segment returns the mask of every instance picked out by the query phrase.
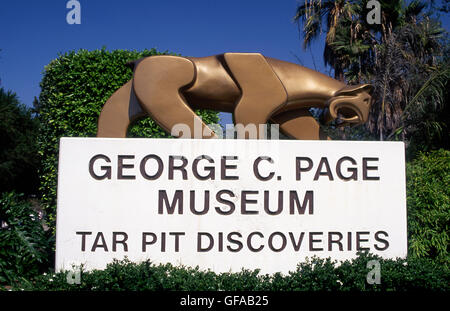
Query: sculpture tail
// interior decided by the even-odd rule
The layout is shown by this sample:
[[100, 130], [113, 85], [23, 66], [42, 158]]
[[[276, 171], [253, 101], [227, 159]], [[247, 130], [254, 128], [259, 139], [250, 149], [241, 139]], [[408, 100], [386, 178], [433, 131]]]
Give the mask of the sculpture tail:
[[130, 80], [113, 94], [107, 101], [103, 107], [98, 120], [98, 126], [97, 137], [125, 138], [127, 133], [127, 129], [132, 122], [138, 118], [144, 115], [144, 113], [134, 93], [132, 84], [134, 82]]

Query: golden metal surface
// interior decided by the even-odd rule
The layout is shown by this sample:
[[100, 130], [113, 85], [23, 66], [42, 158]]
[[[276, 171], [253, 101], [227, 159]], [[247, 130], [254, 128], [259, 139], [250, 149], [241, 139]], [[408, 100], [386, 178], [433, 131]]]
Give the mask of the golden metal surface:
[[[370, 108], [372, 86], [367, 84], [350, 86], [313, 70], [291, 63], [262, 56], [258, 53], [227, 53], [219, 55], [199, 58], [189, 58], [163, 55], [144, 58], [131, 63], [134, 70], [133, 78], [113, 94], [105, 104], [99, 118], [97, 137], [126, 137], [127, 128], [132, 121], [146, 114], [150, 116], [164, 129], [170, 133], [175, 124], [184, 124], [190, 128], [191, 138], [195, 137], [194, 120], [200, 121], [192, 109], [209, 109], [233, 113], [235, 123], [245, 125], [253, 124], [257, 126], [269, 121], [280, 124], [280, 130], [288, 136], [298, 139], [328, 139], [308, 110], [312, 107], [327, 109], [322, 119], [325, 123], [338, 119], [345, 125], [367, 122]], [[202, 138], [214, 138], [218, 137], [201, 120]], [[246, 132], [238, 132], [239, 138], [250, 138]]]

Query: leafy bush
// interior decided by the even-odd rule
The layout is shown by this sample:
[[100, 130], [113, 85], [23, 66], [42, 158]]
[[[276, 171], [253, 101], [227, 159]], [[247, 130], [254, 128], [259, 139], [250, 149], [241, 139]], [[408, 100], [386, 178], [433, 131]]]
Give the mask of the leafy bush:
[[[124, 65], [129, 61], [148, 56], [163, 54], [153, 49], [140, 52], [134, 51], [115, 50], [110, 52], [104, 49], [92, 51], [82, 50], [76, 52], [72, 51], [61, 55], [45, 67], [44, 75], [40, 85], [42, 90], [39, 98], [38, 109], [41, 126], [38, 140], [39, 146], [39, 152], [42, 157], [42, 165], [40, 173], [40, 189], [44, 206], [51, 222], [52, 228], [55, 220], [57, 173], [57, 165], [59, 141], [61, 136], [86, 137], [95, 136], [97, 131], [97, 120], [104, 103], [112, 94], [132, 77], [132, 71]], [[156, 138], [169, 137], [153, 120], [147, 118], [138, 122], [129, 129], [129, 136], [136, 137], [152, 137]], [[218, 113], [209, 111], [196, 111], [206, 123], [218, 123]]]
[[30, 277], [48, 269], [52, 240], [44, 230], [38, 215], [31, 207], [30, 203], [23, 200], [21, 195], [11, 192], [7, 193], [3, 193], [0, 200], [0, 284], [12, 284], [18, 281], [22, 278]]
[[37, 172], [39, 161], [36, 139], [39, 125], [36, 119], [32, 117], [31, 111], [19, 102], [17, 95], [10, 91], [6, 91], [0, 87], [0, 187], [0, 193], [13, 190], [30, 194], [36, 194], [38, 189], [38, 177]]
[[[408, 260], [402, 259], [385, 259], [365, 253], [360, 253], [357, 258], [343, 262], [339, 265], [329, 259], [320, 259], [316, 257], [298, 265], [297, 270], [287, 274], [260, 274], [258, 270], [243, 270], [237, 273], [222, 273], [218, 274], [211, 271], [204, 271], [197, 268], [177, 267], [170, 264], [156, 265], [148, 261], [133, 263], [126, 259], [110, 263], [105, 270], [82, 271], [80, 277], [81, 284], [70, 284], [66, 281], [68, 271], [41, 275], [18, 285], [17, 289], [34, 290], [93, 290], [102, 291], [119, 290], [142, 291], [154, 290], [225, 291], [324, 291], [396, 291], [419, 290], [448, 291], [450, 282], [450, 272], [447, 267], [441, 266], [428, 259], [414, 258]], [[370, 270], [367, 266], [367, 262], [374, 259], [378, 260], [380, 264], [380, 284], [368, 284], [366, 278]]]
[[410, 254], [417, 257], [427, 257], [435, 259], [439, 262], [447, 265], [450, 263], [449, 248], [450, 241], [449, 236], [450, 210], [450, 151], [442, 149], [428, 153], [420, 153], [414, 161], [407, 164], [407, 196], [408, 216], [409, 250]]

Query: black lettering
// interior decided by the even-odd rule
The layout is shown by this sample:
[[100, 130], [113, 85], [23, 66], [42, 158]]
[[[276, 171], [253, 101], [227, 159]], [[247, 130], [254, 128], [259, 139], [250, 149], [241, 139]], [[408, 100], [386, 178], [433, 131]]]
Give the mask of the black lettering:
[[348, 251], [351, 251], [352, 249], [352, 232], [348, 232], [347, 235], [347, 247]]
[[136, 157], [133, 155], [118, 155], [118, 164], [117, 179], [121, 179], [134, 180], [136, 177], [133, 175], [123, 175], [123, 170], [125, 169], [129, 169], [134, 168], [134, 164], [125, 164], [124, 165], [123, 160], [129, 159], [133, 159]]
[[230, 196], [230, 197], [234, 197], [235, 196], [233, 192], [230, 190], [221, 190], [216, 193], [216, 198], [217, 202], [224, 204], [230, 207], [228, 211], [225, 211], [219, 208], [220, 207], [215, 207], [216, 212], [219, 214], [224, 215], [228, 215], [232, 214], [235, 210], [235, 205], [233, 201], [227, 200], [222, 197], [223, 194], [226, 194]]
[[227, 160], [236, 160], [239, 158], [236, 156], [222, 156], [221, 159], [221, 179], [224, 180], [237, 180], [240, 178], [237, 176], [228, 176], [227, 174], [227, 170], [233, 169], [237, 169], [237, 165], [231, 165], [227, 164]]
[[[187, 180], [187, 170], [185, 169], [188, 163], [188, 160], [183, 156], [171, 156], [173, 155], [169, 156], [169, 166], [168, 171], [169, 169], [168, 176], [169, 180], [173, 180], [174, 178], [174, 171], [177, 170], [181, 171], [183, 180]], [[178, 166], [175, 166], [174, 162], [176, 161], [174, 160], [181, 160], [182, 164]]]
[[[164, 165], [160, 157], [154, 154], [151, 154], [146, 156], [141, 160], [140, 165], [140, 170], [141, 174], [145, 179], [150, 180], [155, 180], [159, 178], [162, 174]], [[157, 161], [158, 167], [157, 172], [153, 175], [148, 175], [145, 168], [146, 164], [149, 159], [153, 159]]]
[[199, 211], [198, 212], [195, 208], [195, 190], [191, 190], [190, 193], [190, 208], [191, 212], [195, 215], [202, 215], [206, 214], [209, 210], [210, 204], [210, 191], [206, 190], [203, 192], [205, 193], [204, 198], [203, 210]]
[[370, 248], [365, 247], [361, 247], [361, 242], [366, 242], [370, 241], [367, 239], [363, 239], [362, 240], [361, 235], [368, 235], [371, 233], [367, 231], [363, 232], [356, 232], [356, 249], [357, 251], [362, 250], [370, 250]]
[[[334, 179], [330, 168], [329, 163], [326, 157], [322, 157], [320, 161], [314, 177], [314, 181], [318, 180], [320, 176], [328, 176], [329, 180], [333, 181]], [[324, 172], [322, 172], [322, 168], [325, 164], [326, 171]]]
[[184, 236], [186, 234], [183, 232], [170, 232], [169, 235], [171, 235], [175, 236], [175, 252], [179, 252], [179, 238], [180, 236]]
[[164, 209], [164, 205], [166, 205], [168, 214], [173, 214], [177, 205], [178, 205], [178, 214], [183, 214], [183, 191], [181, 190], [176, 190], [171, 204], [169, 201], [166, 191], [167, 190], [159, 190], [158, 210], [158, 214], [163, 214]]
[[234, 235], [236, 235], [240, 238], [242, 238], [242, 235], [238, 232], [232, 232], [227, 235], [227, 239], [230, 243], [238, 245], [237, 246], [237, 248], [232, 248], [232, 247], [228, 245], [227, 248], [230, 252], [239, 252], [243, 247], [243, 245], [241, 241], [234, 239], [233, 238]]
[[165, 252], [166, 248], [166, 234], [165, 232], [161, 232], [161, 252]]
[[376, 250], [382, 251], [386, 250], [389, 246], [389, 244], [388, 240], [381, 238], [380, 235], [385, 235], [383, 236], [387, 237], [389, 236], [387, 232], [383, 231], [377, 231], [375, 234], [375, 240], [384, 244], [384, 245], [385, 246], [381, 247], [376, 244], [374, 246]]
[[270, 211], [269, 206], [269, 198], [270, 192], [266, 190], [265, 192], [264, 190], [264, 208], [265, 212], [269, 215], [277, 215], [281, 213], [283, 208], [283, 191], [278, 191], [278, 207], [276, 211]]
[[86, 241], [86, 235], [90, 235], [93, 233], [91, 232], [84, 232], [80, 231], [75, 233], [78, 235], [81, 235], [82, 236], [81, 247], [81, 251], [83, 252], [85, 251]]
[[357, 163], [353, 158], [347, 156], [339, 159], [336, 165], [336, 172], [339, 178], [346, 181], [353, 180], [357, 180], [357, 168], [355, 167], [349, 167], [347, 170], [347, 172], [351, 172], [351, 175], [349, 176], [345, 176], [343, 175], [341, 170], [342, 168], [342, 163], [345, 161], [349, 161], [354, 165], [358, 164]]
[[[122, 244], [125, 252], [128, 252], [128, 247], [126, 241], [128, 240], [128, 236], [127, 233], [123, 232], [113, 232], [113, 242], [112, 251], [115, 252], [116, 252], [117, 246], [117, 244]], [[118, 236], [122, 236], [122, 240], [118, 240]]]
[[[339, 251], [343, 251], [343, 246], [341, 242], [341, 241], [343, 238], [343, 237], [342, 233], [338, 232], [329, 232], [328, 235], [328, 251], [332, 251], [332, 246], [333, 244], [337, 244], [339, 248]], [[338, 239], [333, 239], [333, 236], [338, 236]]]
[[362, 159], [363, 165], [363, 180], [380, 180], [380, 177], [378, 176], [368, 176], [368, 171], [371, 170], [376, 171], [378, 170], [378, 166], [368, 166], [368, 162], [371, 161], [379, 161], [379, 158], [364, 158]]
[[313, 244], [316, 242], [322, 242], [322, 239], [316, 240], [318, 239], [314, 239], [314, 236], [317, 235], [323, 235], [323, 232], [310, 232], [309, 235], [309, 247], [310, 251], [323, 251], [323, 249], [322, 247], [318, 248], [315, 248]]
[[111, 162], [109, 158], [105, 155], [101, 154], [98, 154], [91, 158], [89, 162], [89, 172], [91, 176], [92, 177], [97, 180], [110, 179], [111, 179], [111, 166], [100, 166], [101, 170], [105, 172], [103, 175], [99, 175], [95, 174], [94, 169], [93, 169], [95, 161], [99, 159], [105, 160], [108, 164], [109, 163]]
[[209, 180], [207, 179], [214, 180], [215, 178], [215, 167], [213, 166], [206, 166], [205, 165], [204, 170], [208, 172], [208, 175], [204, 176], [198, 174], [198, 164], [201, 160], [205, 159], [206, 160], [210, 163], [214, 163], [214, 160], [210, 157], [206, 155], [202, 155], [194, 159], [193, 164], [193, 173], [196, 178], [200, 180]]
[[293, 247], [295, 251], [299, 251], [300, 248], [304, 237], [305, 232], [301, 232], [300, 236], [297, 242], [295, 240], [294, 236], [292, 232], [289, 232], [289, 234]]
[[[296, 180], [301, 180], [301, 172], [306, 172], [311, 170], [313, 166], [313, 161], [308, 157], [296, 157]], [[308, 166], [306, 167], [302, 167], [301, 164], [302, 161], [306, 161], [308, 164]]]
[[[104, 236], [102, 232], [98, 232], [97, 236], [96, 236], [95, 240], [91, 249], [91, 252], [95, 252], [97, 248], [103, 248], [105, 252], [108, 252], [108, 250]], [[100, 244], [99, 242], [100, 240]]]
[[270, 172], [268, 176], [264, 177], [259, 173], [258, 166], [260, 162], [264, 160], [267, 161], [272, 164], [274, 163], [273, 159], [271, 157], [263, 156], [259, 156], [254, 162], [253, 167], [253, 171], [256, 178], [262, 181], [266, 181], [272, 179], [274, 175], [274, 172]]
[[260, 232], [257, 231], [250, 233], [247, 238], [247, 246], [249, 249], [249, 250], [253, 252], [257, 252], [261, 251], [264, 247], [264, 245], [260, 245], [258, 248], [254, 248], [251, 242], [251, 240], [254, 235], [258, 235], [259, 237], [264, 238], [264, 235]]
[[[198, 232], [197, 239], [197, 252], [206, 252], [210, 251], [213, 248], [214, 244], [214, 240], [213, 236], [209, 233], [205, 232]], [[202, 243], [201, 245], [202, 237], [202, 236], [206, 236], [209, 240], [209, 244], [208, 247], [204, 248], [202, 248]]]
[[218, 250], [219, 252], [223, 252], [223, 232], [219, 232], [218, 235], [218, 239], [219, 241], [218, 246]]
[[251, 215], [258, 214], [258, 211], [255, 211], [247, 210], [247, 204], [256, 204], [257, 202], [257, 200], [255, 200], [247, 199], [247, 195], [258, 194], [258, 191], [251, 191], [243, 190], [241, 193], [241, 214], [244, 215]]
[[310, 191], [306, 191], [303, 201], [301, 205], [298, 196], [297, 191], [290, 191], [290, 213], [291, 215], [295, 214], [295, 207], [297, 207], [297, 210], [298, 214], [304, 214], [306, 209], [307, 204], [309, 206], [308, 211], [311, 216], [314, 212], [314, 206], [313, 191], [309, 190]]
[[[142, 252], [145, 252], [146, 250], [147, 245], [151, 245], [157, 242], [157, 237], [155, 233], [149, 232], [143, 232], [142, 235]], [[149, 236], [153, 239], [151, 241], [147, 241], [147, 237]]]
[[[273, 232], [269, 237], [268, 241], [268, 245], [271, 250], [275, 252], [278, 252], [283, 251], [287, 244], [287, 240], [285, 235], [281, 232]], [[282, 240], [282, 243], [280, 247], [279, 248], [275, 248], [273, 244], [273, 240], [275, 236], [280, 236]]]

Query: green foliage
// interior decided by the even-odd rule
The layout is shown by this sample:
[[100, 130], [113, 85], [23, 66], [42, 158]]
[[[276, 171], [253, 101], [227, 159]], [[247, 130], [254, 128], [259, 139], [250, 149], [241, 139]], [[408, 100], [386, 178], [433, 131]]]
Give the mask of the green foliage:
[[[96, 135], [98, 117], [105, 102], [112, 94], [132, 77], [132, 71], [124, 65], [129, 61], [148, 56], [164, 54], [153, 49], [140, 52], [119, 50], [109, 51], [103, 49], [92, 51], [82, 50], [69, 52], [61, 55], [45, 67], [44, 75], [40, 85], [42, 89], [37, 106], [40, 120], [42, 124], [39, 135], [39, 153], [42, 157], [42, 165], [40, 173], [40, 189], [44, 206], [51, 222], [55, 221], [57, 171], [57, 162], [59, 142], [60, 137], [91, 137]], [[136, 122], [129, 130], [129, 137], [150, 137], [157, 138], [170, 137], [152, 120], [148, 118]], [[218, 123], [218, 114], [210, 111], [202, 111], [197, 113], [208, 123]]]
[[[81, 284], [68, 284], [67, 279], [67, 271], [50, 274], [41, 275], [17, 285], [16, 289], [35, 290], [42, 290], [121, 291], [125, 290], [134, 291], [174, 290], [179, 291], [216, 291], [220, 290], [229, 291], [381, 291], [431, 290], [436, 291], [444, 291], [449, 290], [450, 272], [447, 267], [443, 267], [428, 259], [413, 258], [408, 260], [404, 259], [385, 259], [365, 253], [360, 253], [357, 258], [343, 262], [339, 265], [329, 259], [321, 259], [314, 257], [307, 261], [298, 265], [296, 270], [287, 274], [276, 273], [272, 275], [262, 274], [257, 270], [245, 270], [235, 273], [218, 273], [185, 267], [176, 267], [170, 264], [156, 265], [148, 261], [133, 263], [126, 259], [110, 263], [105, 270], [82, 271], [80, 277]], [[367, 267], [368, 260], [379, 260], [380, 266], [381, 284], [368, 284], [366, 280], [367, 275], [371, 269]]]
[[449, 235], [450, 211], [450, 151], [442, 149], [428, 153], [420, 153], [418, 157], [412, 162], [407, 165], [407, 193], [409, 250], [411, 255], [417, 257], [428, 257], [446, 265], [450, 264], [449, 247], [450, 242]]
[[364, 124], [360, 125], [342, 127], [328, 126], [323, 126], [324, 132], [333, 140], [343, 140], [366, 141], [372, 141], [377, 139], [369, 132], [368, 132]]
[[407, 138], [409, 141], [408, 152], [407, 156], [414, 157], [420, 151], [426, 151], [435, 150], [441, 148], [449, 149], [449, 117], [450, 113], [449, 100], [450, 72], [450, 62], [448, 59], [440, 64], [436, 68], [432, 68], [430, 76], [422, 86], [423, 77], [417, 77], [417, 88], [419, 89], [414, 97], [405, 108], [404, 117], [404, 126], [397, 129], [396, 133], [401, 133], [405, 130], [408, 135]]
[[408, 158], [414, 157], [417, 151], [427, 151], [442, 148], [448, 148], [448, 82], [449, 78], [448, 61], [449, 44], [446, 33], [441, 24], [441, 18], [432, 2], [417, 0], [412, 1], [394, 0], [378, 0], [382, 11], [380, 24], [369, 24], [367, 18], [370, 9], [366, 7], [367, 0], [346, 1], [342, 0], [306, 0], [299, 3], [294, 20], [303, 26], [300, 31], [304, 39], [304, 47], [308, 47], [321, 33], [326, 33], [323, 56], [325, 64], [333, 69], [335, 78], [352, 84], [370, 83], [374, 86], [373, 101], [368, 121], [364, 128], [347, 130], [349, 134], [331, 129], [330, 136], [359, 138], [364, 130], [370, 135], [362, 135], [383, 140], [401, 140], [406, 141]]
[[38, 187], [38, 178], [37, 171], [39, 163], [39, 158], [37, 155], [37, 146], [36, 142], [38, 129], [39, 125], [36, 119], [32, 117], [30, 110], [20, 103], [16, 94], [10, 91], [6, 91], [0, 87], [0, 187], [0, 193], [13, 190], [30, 194], [36, 194]]
[[51, 249], [52, 239], [44, 230], [38, 215], [31, 207], [30, 203], [23, 200], [21, 195], [10, 192], [1, 194], [0, 203], [0, 284], [12, 285], [14, 282], [18, 282], [22, 278], [26, 278], [37, 274], [48, 267], [48, 260]]

